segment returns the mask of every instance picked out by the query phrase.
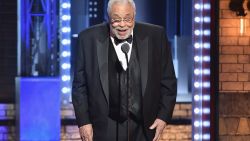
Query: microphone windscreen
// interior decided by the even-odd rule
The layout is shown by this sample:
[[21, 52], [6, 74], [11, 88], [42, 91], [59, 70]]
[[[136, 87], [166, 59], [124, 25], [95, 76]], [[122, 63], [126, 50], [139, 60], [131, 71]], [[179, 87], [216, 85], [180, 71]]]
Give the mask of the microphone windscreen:
[[123, 43], [121, 47], [122, 52], [126, 54], [127, 54], [130, 48], [129, 44], [127, 43]]

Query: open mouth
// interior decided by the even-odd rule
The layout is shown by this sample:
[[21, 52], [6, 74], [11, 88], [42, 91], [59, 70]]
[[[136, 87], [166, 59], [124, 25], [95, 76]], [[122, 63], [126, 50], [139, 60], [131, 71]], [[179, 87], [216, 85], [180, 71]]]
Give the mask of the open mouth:
[[126, 33], [127, 31], [127, 29], [117, 29], [118, 33], [122, 35]]

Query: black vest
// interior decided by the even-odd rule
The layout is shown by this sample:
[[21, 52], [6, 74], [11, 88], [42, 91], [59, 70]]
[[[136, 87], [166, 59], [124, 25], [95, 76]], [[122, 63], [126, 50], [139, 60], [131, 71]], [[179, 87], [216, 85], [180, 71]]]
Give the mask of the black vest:
[[124, 71], [119, 61], [111, 40], [110, 39], [109, 52], [109, 64], [109, 92], [110, 90], [109, 99], [109, 114], [110, 118], [119, 122], [122, 122], [126, 120], [128, 116], [127, 115], [127, 72], [129, 72], [129, 109], [130, 117], [135, 119], [136, 120], [141, 120], [142, 116], [142, 105], [141, 80], [140, 69], [137, 50], [135, 40], [133, 41], [133, 45], [129, 63], [128, 68], [126, 71]]

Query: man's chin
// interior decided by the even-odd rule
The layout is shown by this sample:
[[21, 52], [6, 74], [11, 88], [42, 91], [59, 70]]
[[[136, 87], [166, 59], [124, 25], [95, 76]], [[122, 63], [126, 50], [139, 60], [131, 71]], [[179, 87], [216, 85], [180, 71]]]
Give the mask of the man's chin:
[[116, 35], [117, 38], [122, 40], [128, 38], [129, 35], [127, 34], [123, 35], [117, 34]]
[[121, 40], [127, 39], [126, 38], [126, 36], [122, 36], [118, 35], [117, 38]]
[[113, 33], [115, 33], [115, 35], [117, 38], [122, 40], [128, 38], [130, 34], [129, 30], [125, 32], [114, 31]]

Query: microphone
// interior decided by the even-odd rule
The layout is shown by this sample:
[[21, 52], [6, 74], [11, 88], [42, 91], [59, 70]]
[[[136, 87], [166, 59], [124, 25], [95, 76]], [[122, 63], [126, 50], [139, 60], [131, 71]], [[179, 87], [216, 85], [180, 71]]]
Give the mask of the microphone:
[[129, 100], [129, 76], [128, 61], [128, 54], [130, 47], [128, 43], [123, 43], [121, 47], [122, 52], [125, 54], [126, 58], [127, 65], [127, 69], [126, 73], [127, 81], [126, 86], [127, 84], [127, 91], [126, 89], [127, 93], [127, 110], [126, 108], [127, 112], [128, 119], [127, 122], [127, 134], [128, 138], [127, 136], [128, 141], [130, 141], [129, 137], [130, 135], [130, 131], [129, 133], [130, 129], [130, 125], [129, 112], [129, 103], [130, 105]]
[[128, 43], [123, 43], [121, 47], [122, 52], [126, 55], [128, 52], [130, 48]]
[[124, 43], [121, 45], [121, 49], [123, 53], [124, 53], [126, 58], [127, 67], [128, 69], [128, 54], [130, 47], [128, 43]]

